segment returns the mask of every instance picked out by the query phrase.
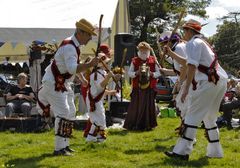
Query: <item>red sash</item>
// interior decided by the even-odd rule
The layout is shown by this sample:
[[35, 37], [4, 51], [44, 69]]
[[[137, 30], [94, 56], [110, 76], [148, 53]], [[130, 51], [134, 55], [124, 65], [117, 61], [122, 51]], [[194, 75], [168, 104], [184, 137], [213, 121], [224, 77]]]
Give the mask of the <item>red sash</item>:
[[[198, 38], [202, 39], [205, 44], [207, 44], [207, 46], [211, 49], [214, 54], [215, 58], [214, 59], [210, 65], [210, 67], [204, 66], [206, 65], [199, 64], [198, 69], [201, 72], [207, 75], [208, 76], [208, 80], [209, 82], [213, 82], [216, 85], [219, 80], [219, 75], [217, 73], [217, 64], [218, 66], [217, 56], [216, 54], [210, 45], [206, 41], [199, 37], [195, 37]], [[192, 85], [193, 83], [193, 90], [196, 90], [196, 87], [197, 83], [193, 77]]]
[[211, 64], [210, 63], [210, 67], [205, 66], [200, 64], [198, 67], [198, 70], [203, 73], [207, 75], [208, 76], [208, 80], [209, 82], [213, 82], [216, 85], [219, 80], [219, 75], [217, 73], [217, 65], [218, 67], [217, 55], [214, 51], [212, 47], [204, 40], [202, 39], [208, 46], [212, 51], [214, 53], [214, 57], [215, 57]]
[[40, 107], [43, 111], [43, 116], [48, 117], [50, 117], [50, 104], [49, 104], [45, 106], [41, 101], [40, 102], [38, 98], [37, 101]]
[[[69, 72], [62, 74], [61, 74], [56, 64], [56, 62], [54, 59], [51, 65], [51, 69], [55, 80], [55, 91], [60, 91], [62, 92], [67, 91], [67, 90], [64, 84], [66, 79], [68, 79], [72, 77], [72, 74], [68, 73]], [[72, 40], [66, 40], [62, 41], [62, 42], [59, 47], [61, 47], [65, 45], [70, 44], [74, 46], [78, 55], [77, 63], [79, 64], [79, 60], [80, 50], [74, 43]]]
[[[43, 116], [46, 117], [50, 117], [50, 104], [49, 104], [45, 106], [37, 97], [37, 101], [40, 107], [43, 111]], [[38, 90], [40, 91], [42, 88], [42, 87]]]
[[[91, 91], [90, 87], [91, 87], [89, 84], [89, 89], [88, 96], [90, 103], [90, 112], [94, 112], [96, 109], [96, 108], [95, 104], [101, 100], [104, 94], [105, 90], [105, 89], [98, 95], [94, 98], [93, 97], [91, 93]], [[104, 74], [100, 73], [97, 69], [97, 71], [95, 71], [104, 77]], [[93, 73], [95, 73], [94, 71]]]

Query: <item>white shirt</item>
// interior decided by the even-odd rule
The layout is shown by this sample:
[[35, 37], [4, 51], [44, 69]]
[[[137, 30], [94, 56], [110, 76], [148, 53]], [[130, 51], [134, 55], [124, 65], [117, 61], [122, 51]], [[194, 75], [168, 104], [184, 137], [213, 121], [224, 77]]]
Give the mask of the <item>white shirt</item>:
[[[175, 53], [185, 58], [187, 58], [186, 47], [186, 43], [182, 42], [181, 42], [177, 44], [174, 51]], [[173, 60], [170, 56], [166, 56], [165, 60], [169, 63], [174, 65], [174, 68], [178, 71], [180, 72], [180, 67], [181, 69], [182, 65], [178, 63], [174, 58]]]
[[[94, 79], [95, 75], [95, 73], [92, 73], [90, 76], [90, 87], [91, 85], [90, 89], [92, 97], [94, 98], [100, 94], [102, 91], [103, 93], [104, 88], [102, 88], [100, 84], [101, 84], [101, 82], [105, 79], [104, 75], [105, 77], [107, 74], [105, 70], [99, 69], [98, 71], [102, 74], [97, 73], [97, 80]], [[103, 73], [104, 76], [102, 76]]]
[[[201, 35], [196, 35], [192, 37], [192, 39], [188, 42], [187, 42], [186, 46], [187, 60], [187, 64], [191, 64], [198, 68], [199, 64], [209, 67], [213, 61], [215, 57], [215, 55], [212, 50], [201, 38], [197, 38], [197, 37], [201, 37]], [[197, 69], [196, 68], [195, 79], [196, 81], [203, 80], [208, 80], [208, 76]], [[217, 72], [221, 79], [222, 78], [226, 78], [227, 80], [227, 75], [226, 73], [218, 63], [217, 70]]]
[[[61, 74], [69, 72], [67, 73], [69, 73], [73, 75], [71, 78], [66, 80], [65, 83], [68, 82], [66, 83], [72, 82], [76, 73], [77, 68], [78, 64], [77, 62], [78, 56], [76, 49], [72, 44], [66, 44], [68, 45], [61, 46], [57, 51], [54, 57], [55, 60], [58, 68]], [[43, 82], [47, 81], [53, 83], [55, 83], [54, 77], [51, 68], [51, 64], [46, 68], [45, 72], [46, 71], [45, 75], [44, 75], [42, 80]], [[81, 46], [80, 45], [75, 36], [73, 35], [64, 40], [72, 40], [77, 47]]]
[[[177, 44], [175, 48], [175, 51], [174, 52], [179, 55], [185, 58], [187, 58], [186, 48], [186, 44], [183, 42], [181, 42]], [[174, 58], [173, 60], [174, 68], [178, 71], [180, 72], [180, 67], [181, 69], [182, 65], [178, 63]]]
[[[97, 80], [94, 79], [95, 73], [92, 73], [90, 76], [90, 87], [91, 85], [90, 89], [92, 97], [95, 98], [102, 92], [103, 92], [104, 88], [102, 88], [100, 84], [101, 84], [101, 82], [106, 78], [101, 75], [101, 74], [105, 75], [107, 74], [105, 70], [99, 69], [98, 71], [102, 74], [97, 73]], [[96, 108], [96, 111], [100, 112], [104, 112], [105, 110], [104, 106], [103, 105], [104, 97], [103, 95], [102, 99], [95, 104]], [[87, 93], [87, 97], [86, 101], [88, 108], [89, 112], [90, 110], [90, 101]], [[91, 119], [91, 115], [94, 113], [91, 113], [90, 117]]]

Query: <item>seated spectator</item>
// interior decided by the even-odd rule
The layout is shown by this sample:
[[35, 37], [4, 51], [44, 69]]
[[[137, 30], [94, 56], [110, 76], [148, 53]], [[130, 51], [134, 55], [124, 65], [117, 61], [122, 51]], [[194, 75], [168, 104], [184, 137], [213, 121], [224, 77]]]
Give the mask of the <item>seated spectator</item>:
[[222, 118], [226, 121], [228, 128], [232, 128], [232, 123], [231, 123], [233, 112], [231, 112], [235, 109], [236, 109], [240, 108], [240, 83], [238, 83], [235, 88], [233, 88], [226, 93], [225, 95], [225, 99], [221, 105], [220, 109], [223, 113]]
[[32, 88], [29, 86], [27, 84], [26, 86], [28, 77], [27, 76], [25, 73], [20, 73], [18, 76], [18, 85], [12, 86], [6, 96], [7, 103], [6, 110], [6, 117], [11, 117], [13, 114], [14, 113], [22, 112], [25, 117], [29, 117], [31, 114], [31, 110], [32, 106], [31, 104], [34, 100], [34, 96], [35, 98]]
[[238, 82], [233, 79], [229, 79], [227, 85], [227, 91], [229, 91], [235, 88], [237, 84], [237, 83]]

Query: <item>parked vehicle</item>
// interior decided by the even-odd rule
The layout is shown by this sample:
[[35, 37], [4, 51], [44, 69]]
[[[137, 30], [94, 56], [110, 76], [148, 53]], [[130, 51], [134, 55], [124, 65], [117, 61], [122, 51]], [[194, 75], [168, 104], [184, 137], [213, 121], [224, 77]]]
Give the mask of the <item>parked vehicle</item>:
[[164, 79], [162, 76], [160, 76], [157, 84], [155, 90], [157, 92], [156, 99], [157, 102], [162, 101], [168, 101], [172, 100], [173, 97], [172, 92], [175, 82], [176, 84], [177, 76], [166, 76], [165, 79], [168, 84], [168, 86], [166, 86]]

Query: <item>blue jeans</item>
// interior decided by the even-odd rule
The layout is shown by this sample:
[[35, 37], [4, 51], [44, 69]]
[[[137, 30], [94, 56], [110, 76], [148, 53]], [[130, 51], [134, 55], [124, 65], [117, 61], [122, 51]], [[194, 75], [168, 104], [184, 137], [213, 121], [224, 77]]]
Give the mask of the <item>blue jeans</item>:
[[221, 109], [223, 112], [223, 116], [226, 121], [230, 124], [231, 123], [232, 115], [232, 110], [240, 108], [240, 101], [239, 99], [237, 100], [232, 100], [234, 101], [224, 103], [221, 107]]
[[30, 117], [31, 115], [31, 110], [32, 106], [31, 103], [23, 99], [24, 100], [12, 100], [12, 101], [7, 103], [5, 115], [7, 116], [5, 117], [11, 117], [13, 113], [23, 113], [24, 117]]

